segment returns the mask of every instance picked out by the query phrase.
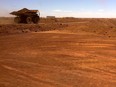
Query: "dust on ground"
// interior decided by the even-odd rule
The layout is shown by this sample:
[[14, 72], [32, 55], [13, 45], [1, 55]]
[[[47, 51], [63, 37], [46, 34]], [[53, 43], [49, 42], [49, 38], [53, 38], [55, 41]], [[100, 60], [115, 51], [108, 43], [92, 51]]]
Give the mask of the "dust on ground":
[[[5, 33], [5, 31], [1, 33], [0, 38], [0, 87], [54, 87], [115, 87], [116, 85], [116, 50], [116, 43], [115, 30], [116, 28], [115, 23], [115, 19], [78, 19], [79, 21], [76, 19], [72, 20], [71, 22], [69, 21], [66, 22], [65, 20], [70, 20], [68, 19], [63, 20], [59, 19], [60, 21], [57, 25], [56, 21], [55, 23], [42, 23], [38, 25], [15, 25], [17, 24], [2, 25], [2, 30], [7, 29], [5, 30], [11, 29], [11, 33], [9, 32]], [[25, 33], [18, 33], [13, 31], [17, 29], [18, 27], [18, 31], [26, 30], [26, 29], [30, 31], [31, 32]], [[39, 31], [35, 32], [36, 28]], [[46, 28], [46, 31], [42, 30]], [[52, 28], [55, 27], [55, 29]], [[95, 23], [92, 22], [94, 21]]]

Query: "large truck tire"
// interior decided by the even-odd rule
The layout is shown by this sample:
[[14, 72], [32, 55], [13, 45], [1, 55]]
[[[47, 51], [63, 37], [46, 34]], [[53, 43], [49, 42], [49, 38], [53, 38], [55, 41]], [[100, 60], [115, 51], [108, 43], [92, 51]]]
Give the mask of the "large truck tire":
[[32, 18], [31, 17], [27, 17], [26, 20], [27, 24], [31, 24], [32, 22]]
[[40, 19], [40, 17], [38, 16], [34, 17], [33, 18], [33, 23], [38, 24], [38, 23]]

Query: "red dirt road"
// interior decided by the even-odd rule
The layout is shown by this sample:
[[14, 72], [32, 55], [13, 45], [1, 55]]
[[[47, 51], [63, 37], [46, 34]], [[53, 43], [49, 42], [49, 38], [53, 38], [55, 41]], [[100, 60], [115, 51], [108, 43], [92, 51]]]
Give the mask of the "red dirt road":
[[80, 32], [75, 34], [74, 33], [54, 32], [49, 32], [43, 33], [39, 32], [41, 33], [32, 33], [13, 35], [5, 36], [1, 36], [0, 39], [0, 87], [116, 87], [116, 40], [114, 37], [113, 39], [100, 35], [89, 33]]

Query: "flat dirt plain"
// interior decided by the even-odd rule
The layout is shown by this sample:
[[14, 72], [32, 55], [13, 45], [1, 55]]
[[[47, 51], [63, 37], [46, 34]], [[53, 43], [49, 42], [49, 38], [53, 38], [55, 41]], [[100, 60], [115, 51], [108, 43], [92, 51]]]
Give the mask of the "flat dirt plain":
[[27, 25], [23, 24], [14, 24], [11, 19], [6, 19], [2, 18], [0, 23], [0, 87], [116, 87], [116, 19], [81, 19], [65, 18], [61, 19], [53, 20], [42, 19], [39, 24], [36, 25], [32, 24]]

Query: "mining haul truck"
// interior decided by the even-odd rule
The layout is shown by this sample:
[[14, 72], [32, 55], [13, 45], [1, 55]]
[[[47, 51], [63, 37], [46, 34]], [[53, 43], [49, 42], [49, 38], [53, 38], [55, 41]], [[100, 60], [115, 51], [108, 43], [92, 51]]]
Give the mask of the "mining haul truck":
[[14, 11], [9, 14], [11, 14], [17, 16], [14, 18], [14, 22], [17, 23], [25, 23], [29, 24], [33, 23], [37, 24], [39, 22], [40, 18], [40, 14], [38, 10], [30, 10], [26, 8], [24, 8], [18, 11]]

